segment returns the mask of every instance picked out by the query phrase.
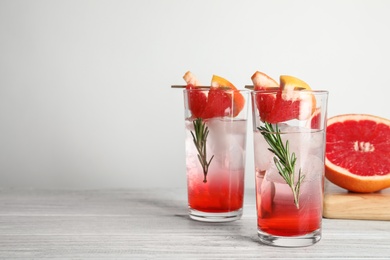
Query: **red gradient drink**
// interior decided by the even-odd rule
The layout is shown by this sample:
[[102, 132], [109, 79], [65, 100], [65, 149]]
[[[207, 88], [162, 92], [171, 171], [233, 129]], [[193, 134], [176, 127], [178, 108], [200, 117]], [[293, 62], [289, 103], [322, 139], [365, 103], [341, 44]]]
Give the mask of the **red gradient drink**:
[[[243, 206], [247, 124], [247, 106], [246, 102], [249, 92], [222, 88], [188, 88], [184, 90], [185, 106], [185, 130], [186, 164], [189, 214], [192, 219], [209, 222], [223, 222], [241, 219]], [[236, 105], [238, 99], [240, 106]]]
[[257, 218], [258, 229], [265, 233], [277, 236], [303, 236], [321, 229], [322, 211], [322, 200], [323, 194], [321, 185], [323, 181], [314, 181], [306, 183], [302, 182], [300, 197], [300, 206], [298, 209], [293, 201], [290, 187], [284, 183], [270, 181], [264, 178], [264, 173], [256, 172], [256, 186], [258, 190], [256, 199], [257, 203], [258, 220]]
[[274, 246], [293, 247], [308, 246], [320, 241], [322, 234], [322, 215], [324, 188], [324, 174], [325, 166], [324, 162], [327, 98], [327, 91], [289, 90], [286, 94], [280, 89], [274, 90], [260, 90], [252, 92], [254, 153], [256, 180], [256, 201], [258, 234], [261, 242]]
[[226, 214], [242, 210], [244, 189], [245, 157], [246, 133], [246, 121], [242, 120], [234, 120], [219, 118], [214, 118], [205, 121], [209, 131], [206, 148], [207, 152], [210, 156], [214, 156], [209, 166], [205, 182], [205, 178], [202, 166], [199, 162], [198, 156], [198, 152], [193, 142], [193, 138], [191, 134], [193, 131], [193, 123], [190, 119], [186, 121], [186, 161], [187, 171], [188, 199], [189, 207], [191, 212], [218, 213]]

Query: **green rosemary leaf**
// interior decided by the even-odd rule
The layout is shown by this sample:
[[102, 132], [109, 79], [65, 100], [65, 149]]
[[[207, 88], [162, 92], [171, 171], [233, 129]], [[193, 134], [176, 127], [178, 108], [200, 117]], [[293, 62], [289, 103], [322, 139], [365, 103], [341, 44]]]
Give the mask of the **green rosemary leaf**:
[[191, 134], [193, 138], [193, 141], [198, 152], [198, 159], [203, 169], [204, 178], [203, 182], [206, 183], [207, 181], [207, 175], [209, 166], [211, 162], [214, 157], [214, 155], [211, 157], [209, 161], [207, 161], [207, 156], [206, 147], [207, 139], [209, 132], [208, 128], [201, 118], [198, 118], [193, 121], [194, 130], [195, 134], [191, 131]]
[[284, 144], [281, 138], [280, 131], [277, 125], [273, 128], [272, 124], [265, 122], [265, 126], [258, 127], [258, 129], [270, 147], [267, 149], [275, 155], [274, 160], [275, 165], [279, 173], [286, 182], [291, 189], [294, 199], [294, 203], [299, 210], [299, 202], [300, 186], [304, 179], [305, 175], [302, 174], [301, 169], [299, 169], [298, 178], [295, 184], [295, 166], [297, 158], [294, 152], [290, 154], [289, 145], [288, 139], [285, 144]]

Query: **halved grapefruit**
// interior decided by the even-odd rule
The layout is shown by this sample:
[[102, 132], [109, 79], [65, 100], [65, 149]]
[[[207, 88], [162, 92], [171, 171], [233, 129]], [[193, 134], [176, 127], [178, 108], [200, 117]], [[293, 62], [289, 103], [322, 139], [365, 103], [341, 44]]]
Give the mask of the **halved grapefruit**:
[[346, 114], [329, 118], [327, 124], [326, 151], [325, 165], [326, 169], [325, 174], [326, 178], [336, 185], [353, 192], [368, 193], [378, 191], [390, 187], [390, 120], [371, 115], [363, 114]]

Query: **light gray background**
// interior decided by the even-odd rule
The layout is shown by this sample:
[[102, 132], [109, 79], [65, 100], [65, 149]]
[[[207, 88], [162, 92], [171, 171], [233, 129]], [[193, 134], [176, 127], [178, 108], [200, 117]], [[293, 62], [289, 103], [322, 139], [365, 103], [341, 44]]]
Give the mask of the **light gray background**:
[[[185, 187], [183, 102], [182, 91], [170, 88], [170, 84], [183, 84], [182, 75], [190, 69], [207, 85], [213, 73], [223, 76], [240, 88], [251, 83], [250, 77], [257, 70], [263, 71], [277, 79], [280, 74], [290, 74], [305, 80], [312, 88], [330, 90], [329, 116], [346, 113], [366, 113], [390, 118], [389, 100], [390, 40], [389, 35], [390, 15], [390, 1], [244, 1], [169, 0], [161, 1], [138, 0], [134, 1], [41, 1], [0, 0], [0, 187], [88, 188], [167, 187]], [[248, 132], [246, 186], [254, 186], [252, 134]]]

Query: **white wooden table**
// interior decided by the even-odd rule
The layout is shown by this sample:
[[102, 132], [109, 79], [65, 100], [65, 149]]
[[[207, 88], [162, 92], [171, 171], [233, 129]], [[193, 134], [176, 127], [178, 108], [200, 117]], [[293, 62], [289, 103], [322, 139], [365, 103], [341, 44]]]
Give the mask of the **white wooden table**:
[[215, 224], [197, 222], [188, 218], [186, 207], [186, 190], [162, 189], [138, 190], [99, 190], [77, 191], [33, 190], [16, 190], [2, 189], [0, 193], [0, 259], [136, 259], [286, 259], [290, 258], [309, 259], [338, 259], [347, 258], [390, 259], [390, 221], [370, 221], [323, 219], [323, 238], [317, 245], [303, 248], [281, 248], [266, 246], [258, 242], [256, 230], [256, 218], [254, 190], [246, 190], [244, 214], [241, 220], [229, 223]]

